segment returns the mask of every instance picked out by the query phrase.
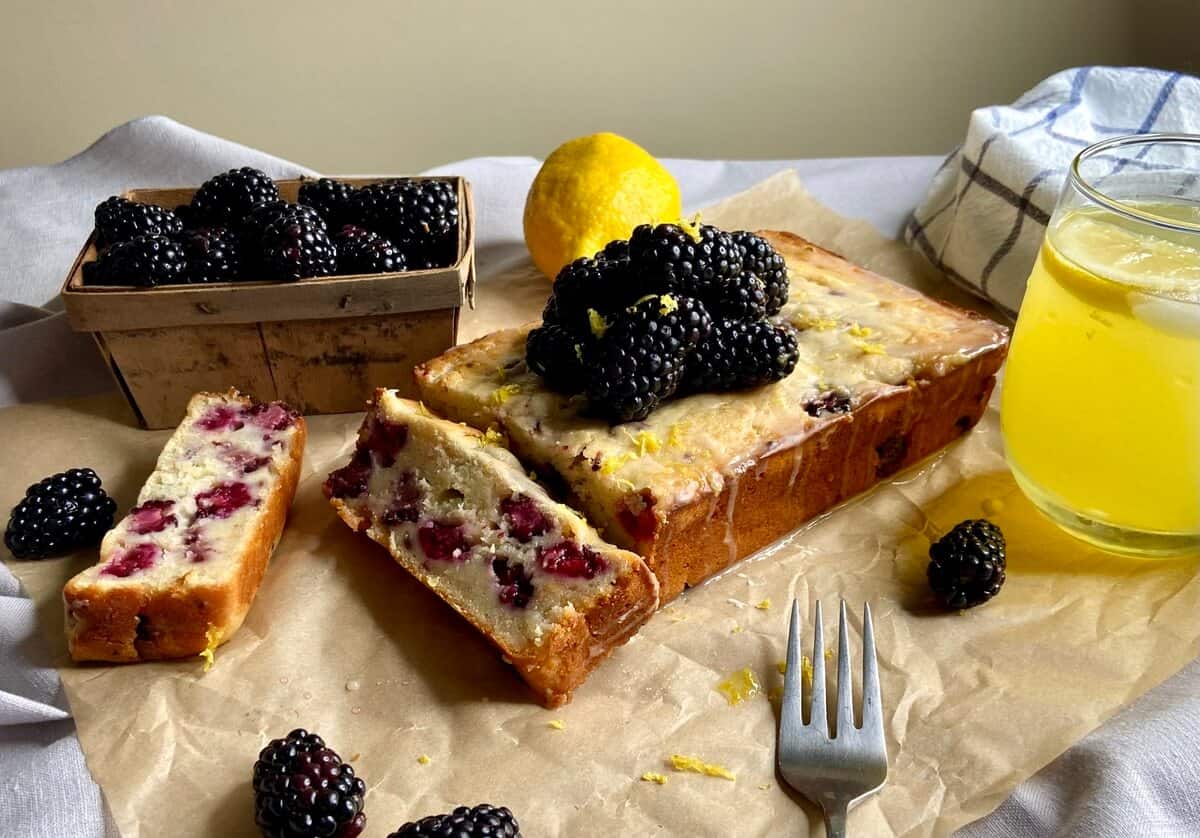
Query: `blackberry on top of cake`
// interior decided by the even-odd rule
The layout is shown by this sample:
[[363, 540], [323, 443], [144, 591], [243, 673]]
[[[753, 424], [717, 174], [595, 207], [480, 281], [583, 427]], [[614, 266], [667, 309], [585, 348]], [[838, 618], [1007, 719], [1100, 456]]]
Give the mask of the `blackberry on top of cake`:
[[685, 223], [636, 226], [628, 240], [615, 240], [593, 256], [577, 259], [559, 271], [540, 326], [529, 332], [526, 345], [528, 365], [550, 388], [570, 395], [586, 392], [590, 411], [615, 423], [645, 419], [660, 403], [677, 395], [751, 388], [782, 379], [794, 369], [798, 356], [793, 327], [769, 320], [787, 301], [788, 281], [784, 259], [762, 238], [745, 231], [730, 233], [712, 226]]

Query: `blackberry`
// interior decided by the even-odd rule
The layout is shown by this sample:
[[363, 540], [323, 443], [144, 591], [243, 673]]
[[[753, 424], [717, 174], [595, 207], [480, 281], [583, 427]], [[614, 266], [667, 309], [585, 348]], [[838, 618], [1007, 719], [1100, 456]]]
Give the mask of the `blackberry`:
[[929, 548], [930, 562], [927, 571], [929, 584], [942, 607], [952, 610], [970, 608], [986, 602], [998, 593], [1006, 578], [1006, 544], [1003, 534], [997, 526], [986, 520], [967, 520], [960, 523]]
[[635, 228], [629, 242], [629, 257], [633, 268], [649, 282], [660, 284], [662, 290], [700, 296], [716, 282], [737, 276], [742, 271], [741, 252], [729, 234], [707, 225], [700, 226], [696, 237], [678, 224], [661, 224], [654, 226], [644, 224]]
[[593, 258], [596, 260], [604, 259], [613, 262], [628, 262], [630, 258], [630, 245], [628, 240], [614, 240], [605, 246], [601, 251], [597, 252]]
[[263, 230], [260, 242], [260, 266], [267, 279], [299, 280], [303, 278], [329, 275], [337, 273], [336, 249], [328, 235], [323, 222], [317, 223], [299, 214], [285, 212]]
[[340, 273], [348, 274], [388, 273], [406, 270], [406, 256], [388, 240], [378, 234], [361, 227], [346, 224], [334, 237], [337, 253], [338, 269]]
[[260, 753], [253, 770], [253, 786], [255, 793], [255, 820], [265, 838], [354, 838], [362, 832], [367, 818], [362, 810], [366, 789], [363, 780], [356, 777], [353, 767], [345, 763], [318, 735], [297, 728], [285, 738], [272, 740]]
[[174, 212], [159, 206], [135, 202], [114, 195], [96, 206], [94, 214], [97, 247], [104, 247], [143, 236], [177, 234], [183, 229], [183, 222]]
[[241, 257], [239, 239], [230, 229], [222, 227], [209, 227], [188, 231], [179, 237], [186, 262], [185, 280], [190, 283], [228, 282], [237, 280], [241, 270]]
[[572, 395], [583, 390], [587, 379], [587, 374], [584, 362], [584, 347], [579, 339], [561, 326], [553, 324], [546, 324], [530, 331], [526, 343], [526, 355], [528, 367], [543, 378], [550, 388], [565, 394]]
[[318, 211], [307, 205], [291, 203], [278, 199], [256, 203], [235, 228], [245, 247], [256, 251], [261, 245], [262, 236], [268, 226], [285, 218], [301, 219], [328, 232], [328, 225]]
[[241, 167], [215, 176], [204, 182], [192, 198], [191, 205], [198, 217], [208, 224], [236, 224], [257, 204], [264, 201], [279, 200], [280, 196], [276, 184], [263, 172], [250, 167]]
[[112, 527], [116, 504], [106, 493], [97, 474], [91, 468], [77, 468], [45, 478], [28, 487], [23, 498], [12, 511], [4, 535], [4, 543], [16, 558], [42, 558], [98, 543], [106, 531]]
[[712, 329], [711, 317], [696, 299], [657, 294], [615, 315], [588, 360], [590, 371], [587, 393], [593, 410], [615, 423], [645, 419], [661, 402], [674, 395], [683, 376], [688, 357]]
[[103, 285], [128, 285], [146, 287], [184, 282], [186, 264], [182, 246], [173, 239], [165, 236], [142, 236], [113, 246], [96, 260], [90, 271], [85, 264], [84, 284]]
[[401, 242], [419, 244], [446, 240], [457, 232], [459, 213], [457, 194], [452, 184], [443, 180], [401, 181], [401, 189], [407, 193], [406, 211], [396, 220], [398, 237]]
[[685, 387], [690, 392], [713, 392], [742, 389], [759, 386], [784, 378], [793, 371], [798, 360], [798, 350], [794, 331], [788, 326], [777, 326], [766, 320], [746, 321], [725, 319], [716, 322], [707, 338], [701, 342], [689, 362]]
[[181, 204], [173, 209], [174, 214], [180, 219], [184, 231], [195, 229], [204, 226], [204, 222], [190, 204]]
[[742, 270], [755, 275], [765, 284], [767, 293], [767, 315], [775, 315], [788, 300], [789, 284], [786, 264], [782, 256], [763, 238], [747, 231], [740, 231], [732, 234], [732, 239], [739, 251], [742, 263]]
[[603, 315], [614, 314], [632, 304], [643, 294], [638, 278], [631, 273], [627, 262], [581, 257], [561, 269], [554, 282], [553, 298], [558, 321], [581, 338], [588, 338], [592, 332], [589, 308]]
[[438, 267], [450, 263], [456, 250], [459, 211], [456, 192], [451, 184], [441, 181], [418, 181], [404, 179], [380, 182], [363, 187], [353, 195], [347, 205], [346, 216], [348, 220], [389, 238], [409, 255], [410, 261], [421, 266]]
[[711, 313], [715, 316], [731, 319], [748, 320], [759, 320], [766, 316], [768, 304], [768, 297], [765, 284], [755, 275], [744, 272], [738, 276], [721, 280], [713, 285], [704, 300]]
[[316, 209], [331, 227], [340, 227], [347, 219], [346, 214], [347, 206], [356, 189], [350, 184], [328, 178], [321, 178], [314, 180], [302, 178], [298, 196], [299, 203]]
[[506, 807], [497, 807], [487, 804], [481, 804], [471, 808], [461, 806], [446, 814], [428, 816], [417, 821], [406, 823], [387, 838], [521, 838], [520, 828], [512, 812]]

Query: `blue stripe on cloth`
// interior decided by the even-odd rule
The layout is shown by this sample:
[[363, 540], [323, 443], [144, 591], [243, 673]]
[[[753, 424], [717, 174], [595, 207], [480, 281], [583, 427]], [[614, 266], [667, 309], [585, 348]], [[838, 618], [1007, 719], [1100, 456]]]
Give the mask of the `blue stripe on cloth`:
[[[1147, 133], [1151, 129], [1170, 97], [1181, 76], [1181, 73], [1172, 73], [1163, 84], [1149, 112], [1136, 131], [1139, 134]], [[1136, 161], [1140, 162], [1151, 149], [1152, 145], [1144, 145], [1133, 158], [1120, 158], [1109, 174], [1114, 175], [1120, 172], [1131, 162]]]
[[963, 157], [962, 166], [970, 180], [1000, 198], [1038, 223], [1044, 225], [1049, 221], [1050, 213], [1036, 205], [1026, 197], [1019, 195], [1011, 189], [983, 171], [969, 160]]
[[[1021, 212], [1016, 215], [1015, 222], [1008, 235], [992, 255], [981, 274], [981, 291], [990, 298], [988, 283], [991, 275], [997, 266], [1012, 249], [1019, 238], [1027, 213]], [[1059, 171], [1055, 169], [1043, 169], [1034, 176], [1026, 185], [1022, 193], [1022, 201], [1029, 202], [1032, 195], [1044, 180]]]

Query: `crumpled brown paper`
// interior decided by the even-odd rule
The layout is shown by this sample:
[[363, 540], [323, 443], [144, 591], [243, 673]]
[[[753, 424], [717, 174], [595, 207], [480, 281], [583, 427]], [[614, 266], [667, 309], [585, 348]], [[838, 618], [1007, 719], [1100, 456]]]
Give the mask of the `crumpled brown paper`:
[[[945, 833], [990, 811], [1023, 780], [1122, 707], [1181, 667], [1200, 652], [1200, 581], [1193, 561], [1133, 561], [1103, 555], [1059, 532], [1032, 509], [1006, 472], [994, 409], [976, 430], [935, 457], [677, 599], [596, 671], [567, 708], [544, 711], [489, 645], [371, 543], [336, 520], [318, 489], [326, 472], [346, 459], [359, 416], [313, 417], [304, 475], [287, 530], [245, 625], [204, 674], [200, 660], [112, 667], [76, 667], [66, 661], [59, 594], [62, 583], [95, 556], [10, 564], [36, 601], [74, 712], [86, 758], [125, 836], [253, 836], [250, 768], [263, 743], [299, 725], [319, 731], [367, 780], [368, 836], [380, 836], [418, 816], [485, 801], [512, 807], [528, 836], [634, 835], [757, 836], [821, 832], [816, 810], [783, 787], [774, 771], [775, 704], [763, 694], [734, 707], [715, 688], [722, 677], [748, 666], [769, 693], [780, 685], [788, 605], [797, 596], [806, 615], [817, 597], [825, 603], [830, 638], [839, 597], [848, 599], [857, 631], [863, 600], [874, 606], [890, 754], [888, 785], [850, 815], [855, 834], [920, 836]], [[21, 406], [0, 412], [2, 507], [7, 509], [30, 481], [84, 462], [96, 468], [127, 509], [168, 433], [136, 430], [124, 406], [113, 397], [65, 404]], [[815, 203], [790, 172], [714, 207], [703, 217], [724, 226], [789, 229], [916, 287], [945, 289], [906, 248]], [[961, 615], [928, 610], [924, 572], [929, 541], [961, 519], [989, 513], [1009, 538], [1009, 580], [996, 601]], [[535, 317], [547, 293], [547, 283], [529, 270], [484, 283], [478, 311], [464, 313], [466, 338]], [[665, 761], [676, 752], [725, 765], [736, 781], [674, 772]], [[665, 786], [639, 780], [648, 771], [668, 775]]]

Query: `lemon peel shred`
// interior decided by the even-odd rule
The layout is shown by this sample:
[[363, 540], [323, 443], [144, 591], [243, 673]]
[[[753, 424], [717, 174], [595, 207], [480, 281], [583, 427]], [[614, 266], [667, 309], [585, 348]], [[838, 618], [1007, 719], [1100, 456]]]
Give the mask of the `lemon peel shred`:
[[594, 309], [589, 308], [588, 312], [589, 326], [594, 337], [598, 339], [602, 338], [607, 330], [608, 324], [606, 320], [599, 312]]
[[417, 757], [416, 761], [422, 765], [429, 765], [432, 761], [430, 757], [426, 754], [422, 754]]
[[765, 611], [770, 609], [772, 604], [770, 598], [765, 598], [758, 602], [755, 606], [756, 609]]
[[616, 478], [615, 482], [619, 487], [628, 491], [634, 491], [637, 487], [632, 481], [622, 478]]
[[738, 634], [744, 631], [744, 627], [737, 623], [736, 622], [730, 632], [731, 635]]
[[678, 303], [673, 296], [666, 294], [659, 297], [660, 302], [659, 315], [665, 316], [679, 309]]
[[491, 394], [490, 400], [497, 406], [505, 404], [510, 398], [521, 390], [520, 385], [513, 383], [509, 383], [496, 388]]
[[761, 685], [750, 668], [747, 667], [733, 673], [717, 684], [716, 690], [722, 693], [731, 706], [735, 706], [761, 692]]
[[863, 354], [872, 355], [882, 355], [886, 354], [885, 347], [879, 343], [864, 341], [855, 341], [855, 344]]
[[856, 322], [853, 322], [848, 331], [850, 335], [860, 338], [865, 338], [869, 337], [873, 334], [873, 330], [869, 327], [863, 326]]
[[623, 453], [606, 456], [601, 463], [600, 473], [604, 475], [609, 475], [613, 474], [634, 456], [630, 453]]
[[701, 228], [701, 215], [698, 211], [691, 220], [681, 219], [678, 226], [696, 242], [701, 241], [700, 226]]
[[505, 436], [494, 426], [490, 426], [478, 439], [480, 447], [485, 447], [489, 445], [494, 445], [504, 447]]
[[565, 729], [565, 724], [562, 720], [554, 719], [556, 720], [550, 720], [546, 725], [550, 728], [560, 731]]
[[203, 671], [206, 673], [211, 670], [215, 662], [215, 651], [221, 642], [220, 631], [215, 627], [210, 625], [206, 630], [205, 636], [206, 642], [206, 647], [197, 655], [204, 660]]
[[640, 778], [642, 781], [654, 783], [660, 785], [665, 785], [668, 780], [667, 776], [656, 772], [647, 771], [642, 774]]
[[735, 781], [736, 777], [732, 771], [718, 764], [706, 763], [698, 758], [679, 754], [673, 754], [670, 759], [670, 763], [675, 770], [681, 772], [689, 772]]
[[682, 440], [679, 423], [674, 423], [669, 427], [666, 446], [671, 447], [677, 447], [682, 444]]
[[642, 457], [649, 453], [656, 453], [662, 448], [662, 444], [658, 437], [653, 432], [644, 430], [635, 435], [626, 429], [622, 429], [625, 434], [637, 448], [637, 457]]
[[779, 661], [776, 663], [776, 667], [780, 675], [786, 674], [787, 669], [787, 665], [786, 661]]

